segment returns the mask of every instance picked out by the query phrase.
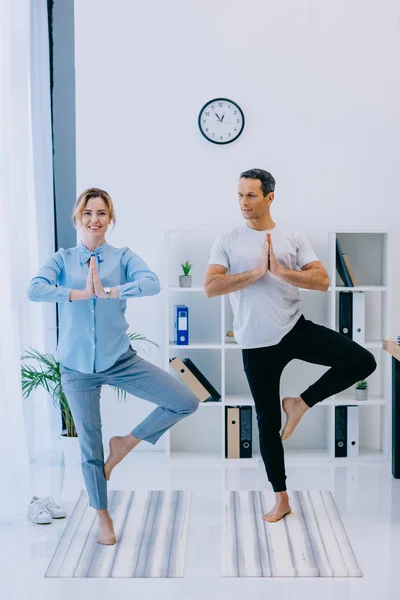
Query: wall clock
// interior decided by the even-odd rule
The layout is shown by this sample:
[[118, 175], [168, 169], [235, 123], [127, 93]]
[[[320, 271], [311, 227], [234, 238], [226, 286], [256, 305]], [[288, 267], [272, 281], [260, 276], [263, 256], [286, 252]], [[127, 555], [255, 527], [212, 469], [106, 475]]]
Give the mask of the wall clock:
[[198, 126], [203, 136], [209, 141], [216, 144], [223, 145], [231, 143], [237, 139], [241, 134], [244, 128], [245, 120], [242, 109], [234, 102], [226, 98], [215, 98], [204, 105], [200, 111], [198, 119]]

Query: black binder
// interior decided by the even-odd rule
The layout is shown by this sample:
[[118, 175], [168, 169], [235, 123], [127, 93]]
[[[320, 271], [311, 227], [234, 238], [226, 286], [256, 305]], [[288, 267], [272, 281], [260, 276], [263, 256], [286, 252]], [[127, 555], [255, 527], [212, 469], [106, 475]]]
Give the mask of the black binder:
[[345, 262], [343, 256], [340, 245], [339, 241], [336, 237], [336, 268], [339, 275], [343, 282], [346, 287], [352, 287], [353, 284], [348, 270]]
[[347, 457], [347, 406], [336, 406], [335, 409], [335, 457]]
[[252, 458], [252, 406], [241, 406], [240, 409], [240, 458]]
[[189, 358], [182, 358], [183, 362], [187, 367], [200, 382], [206, 389], [210, 393], [211, 401], [218, 401], [221, 399], [221, 395], [212, 385], [208, 380]]
[[344, 335], [350, 339], [353, 339], [353, 292], [344, 292], [340, 291], [339, 294], [339, 332]]

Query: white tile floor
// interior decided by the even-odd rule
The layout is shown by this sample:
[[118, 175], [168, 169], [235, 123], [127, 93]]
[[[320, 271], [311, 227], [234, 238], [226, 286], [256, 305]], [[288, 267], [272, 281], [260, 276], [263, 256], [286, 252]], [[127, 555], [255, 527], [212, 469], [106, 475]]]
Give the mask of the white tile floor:
[[[59, 521], [47, 526], [34, 526], [25, 519], [0, 528], [0, 598], [15, 600], [26, 598], [31, 600], [90, 599], [120, 598], [126, 595], [130, 598], [174, 600], [232, 600], [277, 598], [303, 600], [395, 600], [399, 600], [400, 512], [400, 482], [392, 478], [389, 464], [366, 464], [345, 466], [289, 463], [288, 470], [288, 489], [330, 489], [334, 496], [364, 576], [360, 579], [337, 579], [333, 580], [303, 579], [223, 579], [220, 574], [220, 552], [222, 513], [222, 494], [225, 489], [270, 489], [261, 463], [240, 468], [235, 466], [224, 467], [217, 461], [196, 461], [195, 466], [177, 461], [169, 461], [162, 455], [138, 453], [128, 457], [113, 473], [110, 489], [185, 489], [193, 491], [188, 540], [186, 574], [184, 578], [172, 580], [140, 579], [78, 580], [44, 579], [43, 575], [65, 525], [65, 521]], [[38, 459], [32, 466], [33, 489], [36, 494], [53, 496], [71, 510], [83, 486], [79, 466], [64, 466], [59, 453], [55, 451]]]

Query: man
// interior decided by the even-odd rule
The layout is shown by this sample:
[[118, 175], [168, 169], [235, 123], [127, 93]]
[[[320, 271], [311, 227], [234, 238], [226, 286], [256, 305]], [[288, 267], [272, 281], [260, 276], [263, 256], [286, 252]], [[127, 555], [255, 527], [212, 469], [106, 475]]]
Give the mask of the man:
[[[261, 169], [252, 169], [241, 174], [238, 189], [239, 202], [245, 223], [226, 234], [219, 236], [214, 242], [204, 281], [204, 290], [207, 298], [229, 293], [234, 316], [233, 327], [236, 341], [241, 346], [244, 369], [254, 401], [258, 424], [261, 454], [269, 480], [275, 492], [275, 506], [262, 518], [270, 522], [278, 521], [291, 512], [286, 486], [286, 479], [282, 441], [289, 437], [306, 411], [326, 398], [338, 393], [370, 375], [377, 366], [372, 354], [353, 341], [334, 331], [305, 319], [301, 311], [299, 288], [327, 291], [329, 287], [329, 276], [305, 237], [297, 232], [286, 229], [273, 221], [270, 210], [274, 197], [275, 181], [271, 174]], [[284, 368], [293, 358], [330, 367], [315, 383], [297, 397], [285, 397], [281, 403], [286, 416], [286, 423], [281, 435], [280, 377]]]

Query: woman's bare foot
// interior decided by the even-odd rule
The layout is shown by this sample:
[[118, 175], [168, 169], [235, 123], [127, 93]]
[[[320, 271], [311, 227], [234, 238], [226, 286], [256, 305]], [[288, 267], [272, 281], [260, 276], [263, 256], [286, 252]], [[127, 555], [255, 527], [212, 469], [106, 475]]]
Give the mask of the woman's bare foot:
[[291, 509], [287, 492], [280, 492], [275, 494], [275, 504], [274, 508], [263, 516], [262, 519], [269, 522], [276, 522], [280, 520], [285, 516], [291, 513]]
[[110, 476], [113, 469], [141, 440], [137, 439], [130, 433], [125, 436], [115, 436], [110, 439], [109, 444], [110, 453], [104, 467], [104, 474], [107, 481], [110, 479]]
[[97, 543], [105, 545], [114, 545], [116, 542], [116, 538], [115, 534], [112, 520], [107, 509], [102, 510], [98, 510], [97, 512], [99, 520], [99, 524], [100, 534]]
[[281, 435], [281, 439], [284, 440], [288, 439], [292, 434], [300, 420], [309, 407], [303, 400], [300, 395], [299, 397], [287, 397], [283, 399], [282, 404], [283, 409], [286, 414], [287, 420]]

